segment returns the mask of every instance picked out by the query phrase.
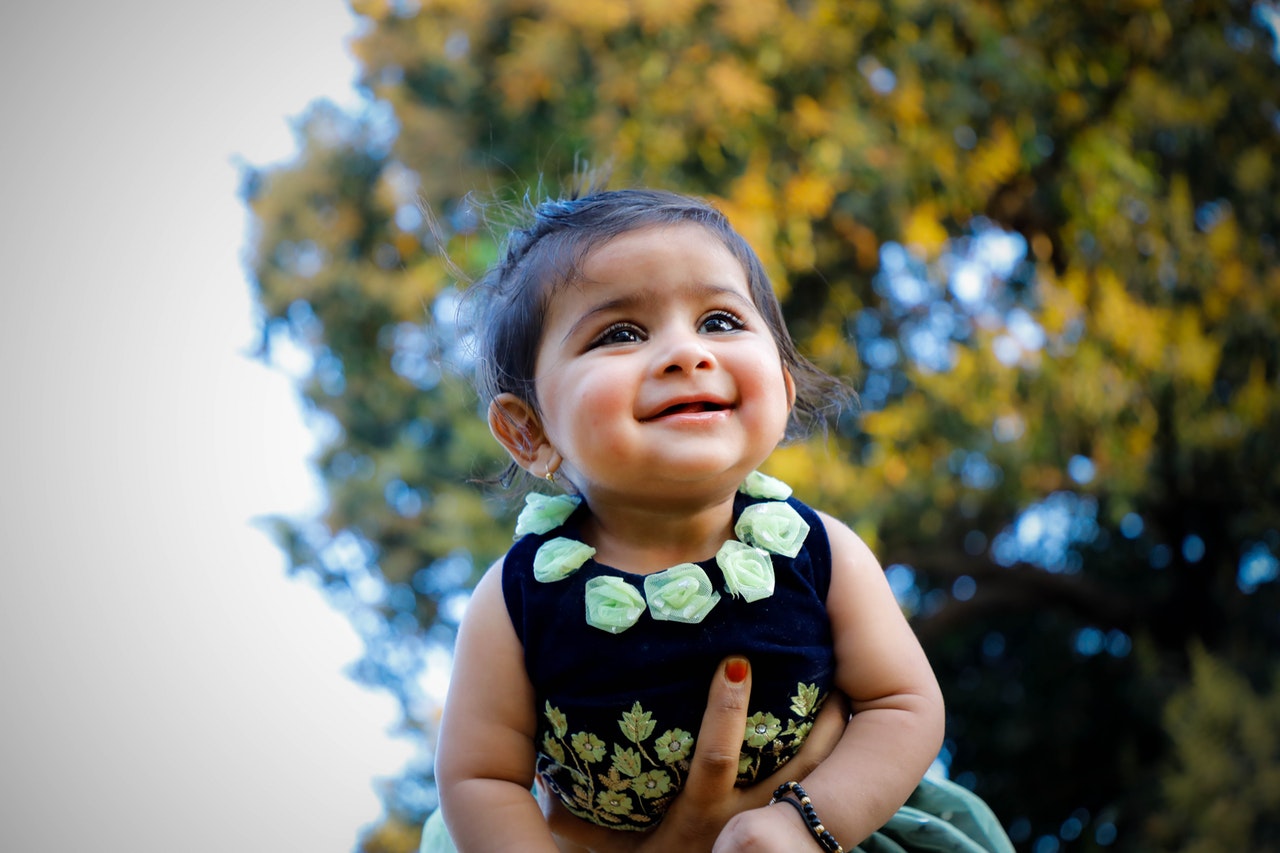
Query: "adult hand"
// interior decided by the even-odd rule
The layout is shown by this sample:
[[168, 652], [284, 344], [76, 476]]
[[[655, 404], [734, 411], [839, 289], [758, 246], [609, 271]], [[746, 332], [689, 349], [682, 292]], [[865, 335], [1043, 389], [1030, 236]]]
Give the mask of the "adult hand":
[[558, 799], [538, 785], [538, 799], [551, 830], [565, 851], [600, 853], [667, 853], [672, 850], [709, 853], [726, 823], [738, 813], [765, 805], [778, 784], [788, 779], [802, 779], [830, 753], [842, 736], [849, 712], [846, 698], [834, 695], [826, 702], [800, 752], [787, 765], [769, 778], [745, 788], [734, 787], [748, 712], [751, 683], [750, 666], [743, 657], [731, 657], [722, 662], [713, 678], [685, 786], [672, 803], [661, 825], [644, 833], [609, 830], [578, 819], [566, 811]]

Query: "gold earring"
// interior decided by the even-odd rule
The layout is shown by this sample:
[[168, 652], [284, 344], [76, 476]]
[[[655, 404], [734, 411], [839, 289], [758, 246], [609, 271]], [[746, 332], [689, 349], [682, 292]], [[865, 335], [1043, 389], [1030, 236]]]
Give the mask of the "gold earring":
[[544, 479], [550, 483], [554, 483], [557, 478], [557, 472], [561, 465], [563, 460], [559, 455], [553, 451], [553, 456], [552, 460], [548, 462], [546, 470], [544, 474]]

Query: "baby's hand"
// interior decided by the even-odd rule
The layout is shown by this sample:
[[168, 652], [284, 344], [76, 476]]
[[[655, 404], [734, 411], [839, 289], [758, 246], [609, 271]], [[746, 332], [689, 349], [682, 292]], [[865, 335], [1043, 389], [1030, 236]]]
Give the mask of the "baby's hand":
[[784, 803], [744, 811], [731, 819], [719, 835], [711, 853], [789, 853], [816, 848], [814, 839], [798, 813]]

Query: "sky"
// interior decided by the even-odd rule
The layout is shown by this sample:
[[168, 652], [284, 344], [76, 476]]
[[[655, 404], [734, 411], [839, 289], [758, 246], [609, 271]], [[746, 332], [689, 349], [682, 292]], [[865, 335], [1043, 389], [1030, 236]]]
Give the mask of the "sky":
[[407, 742], [388, 735], [395, 714], [391, 698], [359, 688], [342, 671], [361, 651], [354, 630], [307, 583], [287, 578], [284, 558], [253, 520], [270, 513], [311, 514], [322, 505], [307, 456], [315, 449], [289, 379], [246, 357], [257, 330], [245, 266], [247, 214], [237, 196], [238, 162], [266, 165], [294, 152], [290, 123], [317, 96], [354, 104], [354, 66], [347, 45], [355, 23], [342, 0], [71, 2], [6, 4], [0, 15], [0, 355], [5, 368], [0, 439], [0, 845], [3, 851], [352, 851], [359, 831], [382, 813], [372, 780], [397, 774], [411, 753]]

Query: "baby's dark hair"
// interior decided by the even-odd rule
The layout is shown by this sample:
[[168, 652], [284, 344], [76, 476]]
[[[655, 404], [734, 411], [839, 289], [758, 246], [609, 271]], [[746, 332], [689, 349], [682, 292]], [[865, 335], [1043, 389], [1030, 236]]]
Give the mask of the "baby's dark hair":
[[837, 415], [855, 396], [850, 388], [800, 355], [785, 324], [780, 305], [758, 255], [733, 228], [723, 214], [703, 199], [655, 189], [627, 189], [590, 192], [580, 197], [543, 201], [532, 208], [532, 223], [510, 232], [500, 258], [473, 286], [468, 296], [478, 308], [477, 347], [477, 386], [484, 403], [503, 393], [512, 393], [540, 411], [535, 386], [535, 363], [550, 299], [560, 287], [579, 279], [581, 266], [591, 251], [620, 235], [644, 228], [688, 223], [702, 226], [728, 249], [744, 268], [752, 300], [774, 336], [783, 362], [795, 382], [797, 397], [785, 434], [789, 440], [805, 436], [829, 415]]

